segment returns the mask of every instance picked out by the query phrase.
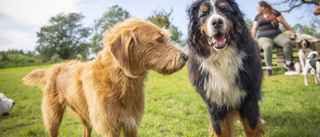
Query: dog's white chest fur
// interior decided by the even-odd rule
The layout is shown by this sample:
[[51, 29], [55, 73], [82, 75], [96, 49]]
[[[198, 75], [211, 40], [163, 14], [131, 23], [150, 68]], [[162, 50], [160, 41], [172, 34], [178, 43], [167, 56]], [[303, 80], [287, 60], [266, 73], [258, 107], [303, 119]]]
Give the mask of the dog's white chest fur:
[[245, 56], [245, 53], [241, 52], [240, 55], [237, 50], [236, 50], [231, 47], [227, 47], [226, 49], [216, 52], [206, 58], [202, 58], [199, 60], [201, 64], [200, 68], [204, 71], [208, 72], [208, 79], [205, 79], [204, 84], [204, 90], [205, 88], [207, 98], [213, 103], [217, 104], [219, 108], [224, 105], [228, 108], [234, 108], [239, 106], [241, 100], [245, 97], [245, 91], [241, 90], [236, 83], [236, 78], [238, 75], [239, 68], [243, 67], [242, 66], [242, 60]]

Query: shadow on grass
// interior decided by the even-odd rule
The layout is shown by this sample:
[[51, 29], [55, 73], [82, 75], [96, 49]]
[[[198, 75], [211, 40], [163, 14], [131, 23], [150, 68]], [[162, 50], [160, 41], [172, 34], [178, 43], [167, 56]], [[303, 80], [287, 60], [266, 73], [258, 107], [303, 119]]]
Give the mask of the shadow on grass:
[[318, 117], [319, 111], [320, 110], [313, 111], [308, 109], [304, 112], [286, 111], [285, 111], [270, 113], [269, 113], [263, 117], [266, 122], [265, 127], [265, 131], [269, 137], [312, 137], [319, 136], [320, 134], [320, 118]]

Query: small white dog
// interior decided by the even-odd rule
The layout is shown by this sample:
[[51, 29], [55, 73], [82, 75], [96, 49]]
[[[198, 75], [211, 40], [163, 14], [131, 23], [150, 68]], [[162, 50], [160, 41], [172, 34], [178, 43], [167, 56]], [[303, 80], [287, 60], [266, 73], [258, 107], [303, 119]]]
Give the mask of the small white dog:
[[0, 93], [0, 121], [1, 121], [9, 117], [10, 114], [9, 113], [10, 110], [12, 110], [15, 104], [15, 102], [11, 99], [6, 98], [6, 96], [2, 93]]
[[314, 57], [315, 55], [319, 55], [319, 53], [315, 51], [314, 51], [310, 53], [309, 52], [307, 59], [305, 67], [303, 70], [303, 74], [305, 78], [305, 85], [308, 85], [307, 78], [308, 71], [311, 69], [315, 74], [315, 83], [318, 84], [320, 79], [320, 60], [317, 60], [319, 59]]

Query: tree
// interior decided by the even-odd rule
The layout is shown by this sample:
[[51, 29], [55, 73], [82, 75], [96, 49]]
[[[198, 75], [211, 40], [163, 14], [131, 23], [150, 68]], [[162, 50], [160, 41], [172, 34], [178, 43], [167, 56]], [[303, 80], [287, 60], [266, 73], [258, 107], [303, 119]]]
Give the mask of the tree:
[[8, 57], [7, 53], [3, 53], [5, 54], [2, 54], [2, 58], [1, 61], [9, 61], [10, 59]]
[[39, 32], [37, 32], [37, 37], [38, 37], [36, 50], [40, 55], [42, 57], [42, 61], [49, 61], [53, 55], [57, 54], [62, 59], [73, 59], [81, 57], [81, 58], [86, 59], [89, 54], [88, 50], [89, 46], [88, 38], [91, 29], [88, 27], [83, 27], [80, 21], [85, 17], [81, 14], [77, 13], [72, 13], [66, 14], [62, 13], [49, 19], [49, 24], [41, 27]]
[[311, 25], [305, 25], [297, 24], [293, 27], [295, 30], [295, 31], [303, 34], [307, 34], [315, 37], [319, 39], [320, 39], [320, 34], [319, 30], [320, 26], [320, 20], [318, 19], [314, 20], [314, 21], [309, 24]]
[[251, 19], [247, 18], [248, 19], [245, 19], [246, 24], [251, 32], [252, 29], [253, 23], [253, 21]]
[[93, 29], [94, 33], [94, 35], [92, 39], [91, 46], [92, 49], [91, 49], [93, 53], [98, 53], [102, 48], [102, 38], [105, 32], [111, 27], [118, 22], [130, 17], [130, 16], [129, 12], [123, 9], [117, 5], [110, 7], [103, 15], [100, 19], [96, 20], [95, 19], [95, 24]]
[[[310, 22], [311, 23], [307, 25], [295, 24], [292, 28], [295, 32], [303, 34], [307, 34], [315, 37], [319, 39], [320, 39], [320, 29], [319, 31], [320, 25], [320, 20], [318, 19], [314, 19], [314, 20]], [[280, 29], [282, 32], [287, 31], [287, 30], [281, 23], [280, 28]]]
[[170, 15], [171, 15], [173, 11], [172, 10], [168, 13], [164, 11], [154, 11], [154, 14], [146, 19], [155, 24], [159, 27], [165, 27], [165, 28], [170, 30], [171, 34], [171, 38], [174, 42], [179, 43], [183, 42], [181, 40], [182, 32], [177, 29], [179, 28], [171, 24], [171, 22]]
[[282, 1], [272, 4], [273, 5], [277, 5], [279, 6], [284, 5], [288, 6], [289, 9], [287, 9], [280, 12], [291, 12], [292, 10], [302, 6], [303, 5], [314, 5], [319, 6], [320, 4], [320, 0], [282, 0]]

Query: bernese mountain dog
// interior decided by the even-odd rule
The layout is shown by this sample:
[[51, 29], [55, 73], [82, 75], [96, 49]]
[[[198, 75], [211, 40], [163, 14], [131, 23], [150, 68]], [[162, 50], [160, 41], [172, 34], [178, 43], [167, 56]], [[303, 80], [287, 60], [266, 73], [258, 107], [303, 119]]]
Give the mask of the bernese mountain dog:
[[263, 135], [263, 121], [259, 109], [258, 101], [261, 97], [262, 70], [260, 52], [257, 44], [251, 35], [240, 10], [237, 3], [233, 0], [197, 0], [190, 6], [188, 11], [190, 20], [188, 34], [189, 56], [188, 67], [189, 79], [206, 104], [210, 115], [211, 123], [210, 134], [218, 137], [233, 136], [236, 134], [234, 127], [234, 121], [241, 120], [246, 136], [258, 137]]

